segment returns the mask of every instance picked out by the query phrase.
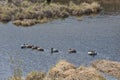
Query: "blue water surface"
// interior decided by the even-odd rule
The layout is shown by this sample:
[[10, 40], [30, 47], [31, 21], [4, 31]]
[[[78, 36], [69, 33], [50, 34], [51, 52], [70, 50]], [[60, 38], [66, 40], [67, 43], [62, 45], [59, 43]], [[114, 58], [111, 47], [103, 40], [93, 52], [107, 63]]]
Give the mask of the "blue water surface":
[[[120, 15], [98, 15], [96, 16], [87, 16], [82, 18], [82, 20], [78, 20], [74, 17], [70, 17], [64, 20], [57, 20], [43, 24], [37, 24], [31, 27], [24, 27], [20, 26], [18, 27], [12, 24], [12, 22], [5, 24], [0, 23], [0, 79], [3, 80], [7, 79], [7, 78], [13, 74], [16, 67], [20, 67], [23, 71], [23, 75], [25, 75], [32, 70], [44, 71], [48, 71], [52, 66], [62, 59], [66, 60], [76, 65], [76, 66], [85, 65], [89, 65], [92, 61], [102, 59], [107, 59], [116, 61], [120, 62]], [[21, 50], [20, 45], [26, 43], [31, 44], [43, 47], [45, 50], [44, 52], [40, 52], [35, 50], [27, 49], [22, 49]], [[90, 50], [96, 50], [97, 54], [97, 56], [93, 57], [90, 56], [86, 53]], [[70, 54], [67, 52], [69, 48], [73, 48], [77, 50], [77, 54]], [[60, 53], [51, 54], [50, 52], [50, 48], [53, 48], [51, 47], [58, 49]]]

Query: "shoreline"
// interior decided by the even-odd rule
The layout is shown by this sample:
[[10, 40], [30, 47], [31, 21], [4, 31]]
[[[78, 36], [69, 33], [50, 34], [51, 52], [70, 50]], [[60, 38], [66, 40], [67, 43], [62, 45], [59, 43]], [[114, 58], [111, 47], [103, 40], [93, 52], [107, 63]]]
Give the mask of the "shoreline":
[[76, 67], [75, 65], [68, 62], [64, 60], [59, 60], [61, 61], [58, 61], [56, 65], [52, 66], [47, 73], [39, 71], [33, 71], [27, 74], [25, 78], [23, 79], [22, 76], [19, 75], [15, 75], [10, 78], [10, 80], [78, 80], [78, 79], [81, 80], [81, 79], [84, 80], [106, 80], [104, 76], [103, 75], [103, 74], [107, 74], [108, 75], [113, 76], [117, 79], [120, 79], [120, 62], [113, 61], [107, 60], [97, 60], [92, 62], [90, 66], [84, 66]]
[[0, 10], [1, 12], [0, 17], [0, 21], [3, 22], [7, 22], [12, 21], [12, 23], [18, 26], [31, 26], [37, 24], [45, 23], [56, 19], [62, 19], [66, 18], [70, 16], [79, 16], [79, 17], [84, 15], [97, 14], [101, 11], [102, 8], [101, 8], [100, 4], [96, 3], [98, 2], [86, 3], [85, 2], [80, 4], [79, 5], [72, 2], [71, 1], [68, 5], [64, 5], [59, 3], [53, 3], [49, 4], [49, 5], [44, 2], [42, 3], [32, 3], [29, 1], [24, 1], [18, 6], [17, 6], [13, 4], [0, 5]]

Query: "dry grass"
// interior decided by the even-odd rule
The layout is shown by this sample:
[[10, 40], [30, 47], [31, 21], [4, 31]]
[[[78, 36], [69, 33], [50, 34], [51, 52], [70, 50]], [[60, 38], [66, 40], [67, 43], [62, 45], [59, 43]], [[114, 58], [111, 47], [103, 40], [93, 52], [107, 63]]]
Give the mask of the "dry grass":
[[[60, 60], [57, 64], [50, 69], [47, 73], [42, 72], [38, 72], [34, 71], [31, 72], [26, 76], [25, 80], [107, 80], [98, 72], [101, 71], [105, 73], [107, 73], [118, 78], [119, 80], [120, 78], [120, 63], [118, 62], [111, 61], [107, 60], [102, 60], [94, 61], [92, 64], [92, 68], [91, 66], [89, 67], [81, 66], [78, 68], [76, 67], [72, 64], [64, 60]], [[10, 80], [23, 80], [21, 76], [14, 76], [9, 79]]]
[[76, 69], [76, 67], [72, 64], [66, 61], [62, 60], [60, 61], [53, 67], [49, 70], [47, 78], [48, 77], [52, 79], [56, 79], [54, 80], [59, 79], [63, 79], [65, 77], [63, 73], [63, 72], [68, 70], [71, 69]]
[[[106, 79], [102, 77], [104, 76], [100, 76], [102, 75], [94, 68], [90, 67], [82, 67], [80, 68], [79, 68], [75, 70], [73, 70], [69, 71], [71, 72], [67, 71], [69, 74], [69, 76], [66, 77], [65, 80], [104, 80]], [[70, 74], [70, 73], [71, 73], [72, 74]]]
[[25, 80], [43, 80], [46, 74], [43, 72], [39, 72], [34, 71], [30, 72], [27, 76]]
[[12, 77], [11, 77], [7, 80], [23, 80], [23, 79], [19, 77], [14, 76]]
[[26, 19], [22, 20], [19, 20], [13, 21], [13, 25], [14, 24], [18, 26], [22, 25], [23, 26], [29, 26], [34, 25], [39, 22], [36, 21], [38, 20], [32, 19]]
[[[42, 72], [38, 72], [34, 71], [29, 73], [26, 78], [25, 80], [105, 80], [101, 75], [95, 68], [91, 67], [87, 67], [81, 66], [78, 68], [76, 67], [72, 64], [64, 60], [59, 61], [55, 66], [54, 66], [49, 70], [47, 74]], [[18, 79], [14, 77], [9, 80], [23, 80], [19, 78]]]
[[96, 2], [90, 3], [92, 4], [88, 3], [84, 3], [86, 2], [79, 4], [81, 5], [77, 5], [71, 2], [70, 2], [69, 6], [70, 8], [69, 7], [70, 12], [69, 13], [74, 16], [88, 15], [89, 14], [93, 13], [97, 13], [101, 11], [101, 9], [100, 5]]
[[45, 80], [47, 79], [52, 80], [105, 80], [105, 78], [103, 78], [99, 72], [94, 68], [90, 67], [85, 67], [83, 66], [79, 68], [77, 68], [72, 64], [63, 60], [59, 62], [51, 69], [50, 70], [48, 73], [48, 75], [47, 75]]
[[63, 71], [65, 71], [71, 69], [76, 69], [76, 67], [72, 64], [64, 60], [60, 60], [55, 66], [57, 68]]
[[[16, 22], [12, 22], [16, 25], [28, 26], [36, 24], [36, 22], [37, 21], [37, 23], [44, 23], [54, 19], [63, 18], [65, 18], [69, 16], [79, 16], [88, 14], [97, 13], [101, 10], [101, 8], [99, 4], [95, 2], [91, 3], [85, 3], [77, 5], [72, 2], [69, 3], [69, 5], [65, 5], [57, 3], [52, 3], [49, 5], [48, 5], [45, 3], [33, 3], [29, 1], [25, 1], [21, 2], [19, 6], [13, 5], [15, 4], [9, 5], [11, 4], [4, 5], [0, 5], [0, 20], [3, 21], [8, 21], [12, 20]], [[36, 21], [32, 21], [34, 20], [32, 19], [36, 20]], [[28, 22], [23, 22], [26, 21]]]
[[93, 67], [94, 67], [99, 70], [105, 73], [107, 73], [120, 79], [120, 63], [118, 62], [106, 60], [100, 60], [96, 61], [92, 63]]

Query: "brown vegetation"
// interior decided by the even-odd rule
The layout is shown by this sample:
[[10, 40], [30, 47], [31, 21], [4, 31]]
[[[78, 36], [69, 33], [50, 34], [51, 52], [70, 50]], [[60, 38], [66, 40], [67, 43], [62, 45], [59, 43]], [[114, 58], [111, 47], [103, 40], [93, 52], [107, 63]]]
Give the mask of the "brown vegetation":
[[99, 60], [97, 61], [96, 61], [92, 63], [93, 67], [94, 67], [100, 71], [105, 72], [103, 73], [108, 73], [108, 74], [116, 77], [120, 79], [120, 63], [118, 62], [107, 60]]
[[24, 26], [28, 26], [35, 25], [37, 22], [38, 24], [38, 21], [34, 19], [26, 19], [22, 20], [16, 20], [12, 23], [18, 26], [20, 25]]
[[[87, 67], [81, 66], [78, 68], [76, 67], [72, 64], [64, 60], [60, 60], [59, 62], [48, 71], [48, 73], [40, 72], [33, 71], [29, 73], [25, 79], [26, 80], [106, 80], [95, 68], [91, 67]], [[13, 77], [9, 80], [25, 80], [20, 77], [14, 77], [16, 76]]]
[[[81, 67], [81, 68], [79, 68], [73, 71], [73, 70], [70, 71], [70, 73], [69, 73], [69, 71], [66, 73], [65, 74], [69, 73], [69, 75], [65, 78], [65, 80], [105, 80], [105, 78], [102, 77], [101, 74], [95, 68], [92, 68], [92, 67]], [[71, 74], [70, 74], [71, 73]]]
[[100, 12], [101, 8], [99, 4], [95, 2], [91, 3], [84, 3], [77, 5], [72, 2], [71, 2], [67, 5], [65, 5], [57, 3], [52, 3], [49, 5], [43, 2], [44, 3], [33, 3], [29, 1], [22, 1], [19, 5], [11, 4], [1, 5], [0, 3], [0, 21], [7, 21], [7, 22], [12, 20], [15, 25], [29, 26], [32, 25], [39, 23], [44, 23], [49, 21], [50, 20], [56, 19], [59, 18], [65, 18], [69, 16], [79, 16], [86, 15], [94, 13], [96, 13]]
[[58, 62], [54, 67], [49, 70], [47, 77], [53, 79], [51, 80], [61, 79], [65, 78], [64, 72], [71, 69], [76, 69], [76, 67], [74, 65], [63, 60], [62, 60]]
[[31, 72], [23, 79], [19, 72], [19, 70], [16, 74], [18, 75], [15, 75], [8, 80], [107, 80], [101, 75], [100, 71], [104, 73], [106, 73], [110, 75], [114, 76], [119, 79], [120, 79], [120, 63], [118, 62], [106, 60], [98, 60], [93, 62], [92, 64], [93, 65], [88, 67], [82, 66], [78, 67], [78, 68], [72, 64], [64, 60], [60, 60], [57, 64], [52, 67], [47, 73], [37, 71], [33, 71]]
[[[72, 64], [64, 60], [59, 61], [55, 66], [54, 66], [49, 70], [47, 74], [43, 72], [39, 72], [33, 71], [29, 73], [25, 79], [26, 80], [105, 80], [105, 78], [103, 78], [99, 72], [94, 68], [92, 67], [86, 67], [82, 66], [78, 68], [76, 67]], [[21, 78], [13, 77], [9, 80], [24, 80]]]
[[43, 72], [39, 72], [34, 71], [30, 72], [27, 76], [25, 80], [43, 80], [46, 74]]

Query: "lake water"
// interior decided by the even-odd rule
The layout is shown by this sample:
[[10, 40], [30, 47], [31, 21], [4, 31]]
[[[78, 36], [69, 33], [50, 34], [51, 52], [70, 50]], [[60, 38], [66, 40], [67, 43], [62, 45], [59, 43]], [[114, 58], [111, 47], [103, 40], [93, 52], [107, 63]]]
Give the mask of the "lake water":
[[[114, 16], [108, 15], [96, 15], [98, 16], [84, 17], [81, 22], [76, 19], [71, 17], [64, 20], [58, 20], [44, 24], [38, 24], [33, 27], [17, 27], [10, 23], [6, 24], [0, 24], [0, 73], [0, 77], [5, 79], [6, 75], [11, 75], [15, 66], [22, 63], [22, 68], [24, 72], [22, 73], [26, 74], [32, 70], [39, 70], [46, 71], [60, 59], [64, 59], [76, 65], [77, 66], [82, 65], [86, 65], [93, 61], [93, 60], [100, 59], [108, 59], [118, 61], [120, 61], [120, 33], [120, 16], [118, 15]], [[39, 52], [34, 50], [28, 49], [22, 49], [21, 50], [20, 45], [24, 43], [27, 43], [36, 45], [41, 46], [45, 49], [45, 52]], [[96, 50], [98, 54], [97, 56], [93, 57], [92, 57], [86, 54], [90, 50]], [[50, 48], [53, 47], [59, 50], [60, 50], [60, 52], [55, 54], [50, 55]], [[77, 50], [77, 54], [68, 54], [67, 50], [69, 49], [67, 48], [73, 48]], [[12, 60], [16, 61], [14, 62], [16, 63], [11, 63]]]
[[[81, 19], [79, 20], [74, 17], [70, 17], [64, 20], [57, 20], [43, 24], [39, 24], [35, 25], [32, 27], [22, 27], [20, 26], [18, 27], [14, 25], [10, 22], [6, 24], [4, 24], [0, 23], [0, 80], [5, 80], [10, 76], [12, 75], [14, 70], [16, 67], [20, 67], [23, 71], [23, 75], [25, 75], [32, 70], [46, 71], [60, 60], [64, 59], [76, 65], [76, 66], [85, 65], [89, 65], [92, 61], [100, 59], [107, 59], [111, 60], [118, 61], [120, 62], [120, 15], [103, 14], [101, 13], [100, 15], [92, 16], [85, 16]], [[26, 43], [31, 44], [43, 47], [46, 50], [43, 52], [41, 52], [29, 49], [22, 49], [21, 50], [20, 45]], [[98, 54], [94, 57], [89, 56], [87, 53], [90, 50], [96, 50]], [[77, 54], [70, 54], [66, 51], [70, 48], [73, 48], [77, 50]], [[60, 53], [50, 54], [50, 48], [53, 48], [51, 47], [58, 49]], [[110, 80], [114, 80], [116, 79], [112, 79]]]

